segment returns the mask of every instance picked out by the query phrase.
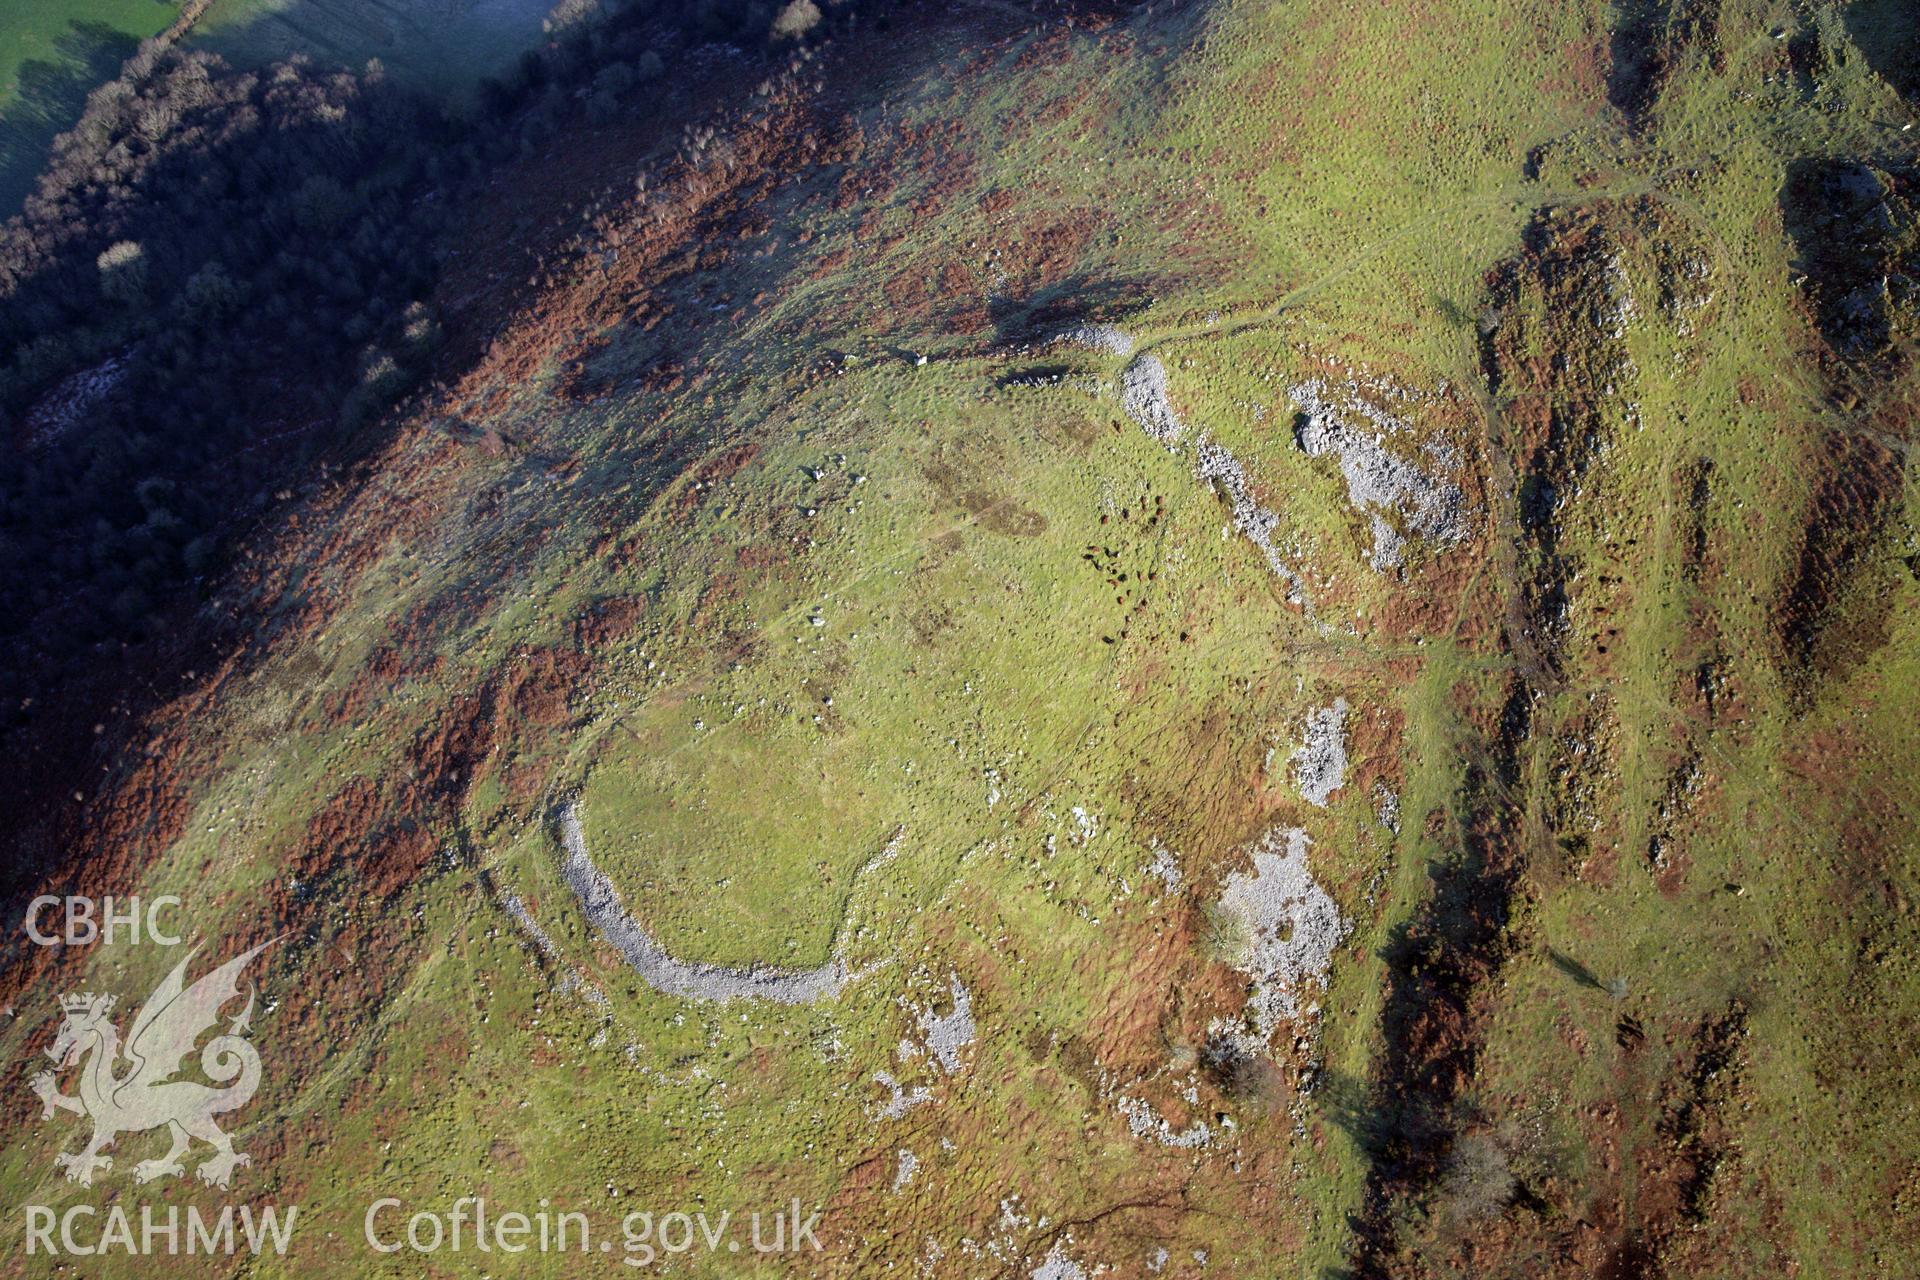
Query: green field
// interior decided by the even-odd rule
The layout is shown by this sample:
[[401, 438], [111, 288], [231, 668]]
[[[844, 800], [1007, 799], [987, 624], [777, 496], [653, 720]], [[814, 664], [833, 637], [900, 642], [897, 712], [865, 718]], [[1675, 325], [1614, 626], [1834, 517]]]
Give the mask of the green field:
[[[541, 38], [549, 0], [217, 0], [196, 23], [189, 43], [217, 53], [238, 66], [259, 66], [300, 53], [321, 64], [360, 69], [375, 58], [395, 77], [457, 104], [465, 101], [481, 78], [504, 70]], [[115, 74], [140, 40], [164, 30], [177, 12], [176, 0], [37, 0], [0, 9], [0, 218], [12, 213], [32, 188], [53, 137], [76, 121], [89, 91]]]
[[38, 0], [0, 7], [0, 217], [10, 214], [29, 191], [53, 137], [74, 123], [92, 87], [112, 76], [140, 40], [160, 32], [172, 21], [178, 7], [169, 0]]
[[551, 0], [216, 0], [195, 27], [194, 44], [222, 55], [237, 65], [258, 65], [302, 53], [321, 63], [360, 68], [370, 59], [379, 59], [392, 75], [457, 100], [470, 91], [480, 78], [503, 70], [540, 38]]

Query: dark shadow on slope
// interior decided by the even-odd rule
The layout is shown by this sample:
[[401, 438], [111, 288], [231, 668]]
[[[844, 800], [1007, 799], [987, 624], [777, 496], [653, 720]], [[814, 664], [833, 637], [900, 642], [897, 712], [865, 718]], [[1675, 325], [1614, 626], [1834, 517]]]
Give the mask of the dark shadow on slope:
[[1088, 321], [1121, 323], [1151, 305], [1149, 286], [1141, 279], [1120, 280], [1076, 274], [1018, 299], [998, 294], [989, 299], [988, 310], [1000, 345], [1038, 344], [1048, 342], [1073, 325]]
[[1820, 332], [1835, 353], [1853, 360], [1884, 353], [1892, 339], [1896, 314], [1920, 301], [1920, 171], [1904, 163], [1812, 157], [1790, 163], [1779, 199], [1783, 222], [1796, 250], [1796, 262]]
[[[26, 203], [33, 224], [11, 223], [0, 238], [0, 428], [16, 451], [11, 469], [0, 469], [0, 743], [12, 765], [0, 787], [0, 811], [8, 814], [0, 896], [68, 873], [104, 835], [96, 804], [141, 757], [129, 740], [155, 707], [247, 672], [271, 646], [277, 618], [304, 626], [297, 586], [263, 617], [243, 581], [229, 581], [227, 556], [322, 488], [346, 482], [386, 441], [384, 409], [416, 378], [458, 379], [487, 348], [438, 342], [431, 330], [488, 329], [519, 313], [539, 283], [515, 271], [500, 290], [460, 302], [463, 315], [414, 317], [413, 302], [430, 296], [449, 246], [447, 210], [492, 201], [571, 130], [589, 135], [610, 64], [630, 69], [613, 122], [645, 137], [644, 154], [740, 100], [795, 49], [769, 45], [756, 25], [754, 56], [713, 41], [758, 21], [752, 0], [668, 0], [631, 10], [590, 39], [559, 38], [520, 62], [509, 81], [491, 86], [477, 121], [418, 120], [421, 103], [388, 78], [303, 67], [262, 77], [210, 71], [176, 103], [200, 128], [172, 152], [166, 123], [129, 147], [98, 147], [102, 130], [78, 130]], [[609, 197], [594, 169], [564, 171], [538, 221], [514, 227], [514, 241], [547, 245], [565, 263], [580, 214]], [[118, 387], [52, 436], [37, 429], [49, 392], [131, 350], [136, 353]], [[277, 120], [255, 100], [226, 116], [211, 86], [228, 74], [293, 100]], [[143, 81], [160, 65], [207, 68], [213, 55], [146, 42], [125, 74]], [[108, 94], [101, 109], [120, 113], [105, 137], [147, 135], [146, 102]], [[686, 463], [690, 436], [650, 458], [666, 470]], [[139, 270], [99, 265], [100, 254], [123, 241]], [[640, 78], [636, 67], [664, 50], [666, 80]], [[380, 354], [404, 363], [396, 387]], [[484, 552], [489, 566], [511, 559], [510, 549]]]
[[1379, 1107], [1372, 1086], [1365, 1079], [1332, 1070], [1323, 1070], [1318, 1077], [1312, 1097], [1323, 1117], [1351, 1140], [1356, 1149], [1370, 1161], [1382, 1159], [1395, 1135], [1389, 1118]]
[[[0, 894], [33, 884], [85, 845], [87, 790], [112, 787], [131, 756], [118, 733], [232, 660], [248, 666], [263, 618], [210, 616], [203, 607], [225, 575], [227, 553], [382, 444], [381, 411], [437, 363], [438, 321], [418, 310], [439, 273], [446, 213], [494, 172], [579, 119], [578, 84], [595, 80], [603, 59], [636, 56], [625, 30], [597, 42], [554, 42], [491, 97], [489, 113], [474, 122], [449, 122], [393, 81], [286, 63], [266, 77], [230, 69], [213, 55], [160, 40], [143, 43], [56, 150], [17, 217], [0, 228], [0, 433], [13, 458], [0, 473], [0, 742], [13, 764], [0, 786], [8, 858], [0, 858]], [[101, 395], [73, 396], [68, 388], [113, 366], [117, 377]], [[640, 33], [639, 49], [661, 48], [657, 21]], [[642, 127], [670, 130], [656, 111]], [[58, 87], [42, 78], [39, 101]]]
[[1328, 1117], [1352, 1137], [1368, 1162], [1362, 1210], [1349, 1222], [1355, 1239], [1350, 1276], [1362, 1280], [1389, 1275], [1398, 1245], [1398, 1224], [1433, 1189], [1447, 1168], [1460, 1122], [1458, 1112], [1475, 1070], [1481, 1039], [1472, 1002], [1476, 991], [1498, 973], [1508, 954], [1507, 923], [1522, 864], [1521, 817], [1507, 797], [1517, 779], [1531, 729], [1532, 686], [1514, 679], [1492, 738], [1472, 754], [1459, 802], [1458, 847], [1428, 865], [1431, 893], [1412, 919], [1392, 931], [1380, 954], [1386, 964], [1388, 993], [1381, 1018], [1382, 1045], [1373, 1078], [1363, 1090], [1353, 1081], [1329, 1082]]
[[1664, 3], [1641, 3], [1625, 7], [1610, 40], [1611, 62], [1608, 75], [1608, 101], [1631, 121], [1637, 121], [1655, 98], [1667, 63], [1662, 37], [1668, 16], [1668, 5]]
[[[120, 734], [243, 645], [200, 609], [221, 568], [221, 550], [369, 443], [360, 430], [406, 382], [400, 360], [423, 369], [427, 343], [408, 353], [401, 332], [432, 279], [431, 222], [410, 210], [437, 135], [432, 121], [341, 78], [293, 72], [277, 79], [225, 75], [202, 55], [156, 52], [140, 96], [108, 96], [54, 156], [25, 213], [0, 230], [0, 408], [12, 457], [0, 478], [0, 736], [12, 765], [0, 787], [11, 855], [0, 867], [0, 894], [45, 875], [47, 860], [87, 846], [83, 788], [110, 785], [139, 758]], [[112, 368], [100, 393], [71, 398], [66, 389]], [[184, 123], [172, 134], [149, 126], [165, 119]]]
[[1869, 65], [1911, 104], [1920, 99], [1920, 10], [1909, 0], [1856, 0], [1842, 9], [1843, 20], [1849, 36]]
[[1640, 127], [1684, 58], [1698, 51], [1713, 65], [1719, 65], [1717, 42], [1720, 0], [1639, 0], [1622, 5], [1610, 42], [1611, 63], [1608, 75], [1608, 99], [1634, 129]]
[[[1779, 198], [1783, 222], [1795, 249], [1800, 286], [1827, 351], [1817, 353], [1837, 403], [1850, 404], [1861, 375], [1892, 376], [1907, 365], [1920, 293], [1920, 171], [1907, 162], [1813, 157], [1791, 163]], [[1869, 585], [1887, 562], [1874, 551], [1883, 546], [1902, 491], [1903, 462], [1885, 443], [1868, 433], [1829, 429], [1807, 439], [1803, 462], [1813, 483], [1802, 517], [1804, 531], [1792, 574], [1774, 608], [1780, 668], [1795, 706], [1805, 708], [1823, 682], [1852, 670], [1886, 641], [1894, 595]]]
[[1781, 671], [1796, 707], [1804, 708], [1823, 683], [1849, 672], [1887, 642], [1895, 594], [1863, 589], [1875, 572], [1886, 572], [1888, 561], [1871, 554], [1886, 541], [1889, 524], [1898, 510], [1903, 483], [1902, 460], [1878, 440], [1851, 432], [1829, 431], [1807, 445], [1803, 462], [1817, 478], [1802, 514], [1803, 532], [1791, 577], [1775, 608], [1777, 633], [1781, 647]]

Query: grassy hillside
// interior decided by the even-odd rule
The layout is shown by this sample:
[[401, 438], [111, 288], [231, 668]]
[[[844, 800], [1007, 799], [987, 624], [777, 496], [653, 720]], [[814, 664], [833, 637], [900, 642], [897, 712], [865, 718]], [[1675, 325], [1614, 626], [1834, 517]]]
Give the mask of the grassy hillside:
[[[209, 604], [240, 638], [137, 729], [64, 826], [93, 881], [169, 893], [222, 956], [275, 935], [255, 1029], [268, 1081], [233, 1130], [254, 1159], [231, 1193], [102, 1175], [128, 1201], [299, 1203], [304, 1224], [291, 1255], [246, 1264], [250, 1275], [422, 1275], [422, 1258], [360, 1247], [371, 1200], [574, 1207], [609, 1225], [623, 1212], [822, 1205], [818, 1256], [690, 1255], [690, 1275], [1879, 1276], [1920, 1266], [1913, 1042], [1916, 589], [1909, 478], [1920, 169], [1887, 9], [1776, 4], [1283, 6], [1219, 3], [1033, 16], [1009, 5], [917, 10], [835, 41], [683, 133], [637, 108], [568, 129], [457, 215], [436, 303], [451, 332], [439, 382], [399, 410], [376, 457], [311, 485]], [[737, 969], [848, 963], [852, 981], [820, 1003], [698, 1002], [653, 990], [588, 920], [568, 881], [558, 813], [577, 803], [586, 848], [636, 922], [678, 961]], [[5, 1050], [23, 1063], [52, 1037], [56, 990], [146, 991], [176, 959], [155, 949], [103, 948], [11, 964]], [[16, 1202], [96, 1203], [51, 1165], [82, 1123], [33, 1124], [23, 1097], [0, 1167]], [[606, 1256], [436, 1256], [438, 1275], [600, 1275]], [[1235, 913], [1286, 874], [1277, 921]], [[1337, 705], [1338, 767], [1314, 726]]]

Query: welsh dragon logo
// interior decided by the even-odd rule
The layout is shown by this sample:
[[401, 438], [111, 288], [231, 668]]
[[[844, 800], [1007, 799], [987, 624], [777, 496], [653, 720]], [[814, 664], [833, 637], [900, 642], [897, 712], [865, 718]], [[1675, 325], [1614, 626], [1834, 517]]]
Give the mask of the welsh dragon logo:
[[215, 1086], [174, 1078], [204, 1032], [218, 1024], [220, 1008], [239, 997], [238, 978], [249, 962], [271, 942], [244, 953], [186, 987], [184, 974], [198, 947], [180, 962], [152, 993], [133, 1020], [125, 1045], [109, 1016], [116, 1002], [115, 996], [78, 993], [61, 996], [64, 1019], [48, 1054], [62, 1071], [82, 1062], [77, 1097], [59, 1093], [57, 1071], [39, 1071], [30, 1084], [43, 1103], [43, 1120], [59, 1109], [90, 1117], [95, 1127], [90, 1141], [82, 1151], [60, 1153], [55, 1159], [70, 1181], [91, 1186], [96, 1170], [111, 1170], [112, 1158], [101, 1153], [121, 1134], [168, 1127], [172, 1145], [162, 1157], [138, 1162], [133, 1175], [141, 1183], [184, 1173], [182, 1161], [195, 1138], [214, 1147], [214, 1154], [197, 1167], [197, 1176], [208, 1185], [227, 1188], [235, 1168], [252, 1163], [214, 1122], [215, 1115], [242, 1107], [253, 1097], [262, 1076], [259, 1054], [246, 1039], [257, 993], [250, 990], [244, 1010], [200, 1050], [200, 1068]]

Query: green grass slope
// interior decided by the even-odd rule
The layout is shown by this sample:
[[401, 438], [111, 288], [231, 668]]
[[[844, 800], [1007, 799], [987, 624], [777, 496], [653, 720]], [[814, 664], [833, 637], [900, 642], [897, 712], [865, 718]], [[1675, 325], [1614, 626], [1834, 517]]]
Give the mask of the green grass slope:
[[[304, 1224], [288, 1257], [209, 1263], [209, 1274], [600, 1275], [621, 1255], [373, 1255], [358, 1234], [373, 1198], [624, 1212], [821, 1205], [820, 1254], [693, 1253], [672, 1266], [694, 1275], [1879, 1276], [1920, 1266], [1913, 1090], [1916, 598], [1911, 530], [1913, 117], [1866, 10], [1725, 2], [1667, 6], [1164, 6], [1040, 23], [984, 5], [834, 44], [707, 134], [651, 139], [644, 118], [607, 124], [648, 158], [581, 206], [583, 247], [540, 264], [517, 314], [473, 318], [460, 305], [512, 282], [482, 248], [450, 256], [446, 313], [483, 336], [364, 471], [318, 488], [218, 598], [249, 638], [116, 763], [90, 833], [145, 895], [172, 891], [217, 950], [278, 935], [255, 1028], [268, 1082], [233, 1130], [256, 1162], [221, 1193], [109, 1175], [124, 1203], [298, 1202]], [[1465, 530], [1382, 571], [1338, 458], [1303, 447], [1301, 387], [1312, 381], [1403, 422], [1389, 446], [1459, 484]], [[1296, 828], [1345, 929], [1284, 1024], [1254, 1038], [1246, 934], [1218, 904], [1268, 832]], [[651, 990], [590, 925], [564, 879], [555, 812], [569, 801], [629, 912], [677, 959], [726, 967], [852, 965], [847, 989], [815, 1005], [692, 1002]], [[152, 949], [100, 948], [22, 977], [4, 1047], [23, 1062], [52, 1036], [55, 988], [146, 992], [172, 960]], [[1053, 338], [1091, 320], [1113, 321], [1161, 365], [1186, 436], [1171, 450], [1130, 418], [1125, 357]], [[14, 1119], [0, 1180], [17, 1202], [95, 1203], [50, 1163], [82, 1125]], [[1345, 770], [1324, 807], [1302, 796], [1293, 762], [1311, 714], [1345, 699]], [[1230, 457], [1303, 599], [1274, 572], [1204, 440]], [[527, 209], [540, 168], [470, 215], [475, 240]], [[98, 1275], [152, 1274], [111, 1256]]]

